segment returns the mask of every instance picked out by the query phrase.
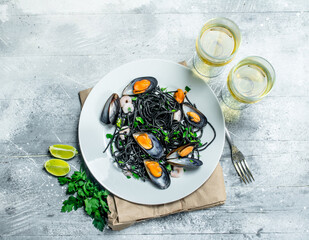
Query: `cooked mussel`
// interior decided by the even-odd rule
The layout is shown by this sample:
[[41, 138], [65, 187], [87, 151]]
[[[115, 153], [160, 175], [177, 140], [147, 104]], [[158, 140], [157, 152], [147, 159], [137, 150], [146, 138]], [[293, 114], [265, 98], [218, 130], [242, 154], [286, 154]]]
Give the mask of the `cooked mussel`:
[[134, 139], [143, 150], [152, 157], [158, 159], [162, 157], [164, 153], [164, 150], [160, 142], [159, 141], [153, 134], [149, 133], [138, 132], [133, 134]]
[[119, 113], [120, 107], [120, 102], [118, 94], [114, 93], [108, 98], [108, 99], [105, 104], [101, 115], [101, 121], [106, 124], [115, 124]]
[[186, 121], [187, 121], [192, 125], [197, 128], [201, 128], [207, 125], [207, 119], [203, 113], [202, 113], [191, 105], [187, 103], [183, 103], [183, 111]]
[[196, 143], [188, 143], [188, 144], [181, 146], [173, 150], [166, 155], [166, 159], [175, 159], [185, 157], [189, 155], [194, 149], [196, 145]]
[[169, 187], [170, 183], [170, 177], [168, 172], [166, 168], [162, 165], [155, 161], [149, 160], [144, 160], [144, 164], [147, 172], [152, 183], [156, 186], [161, 189], [165, 189]]
[[179, 158], [177, 159], [168, 159], [167, 162], [172, 165], [175, 166], [179, 167], [192, 168], [196, 168], [204, 164], [203, 163], [203, 162], [198, 159], [190, 158]]
[[151, 91], [157, 86], [158, 82], [156, 79], [157, 78], [146, 76], [148, 77], [140, 77], [133, 80], [129, 83], [123, 91], [122, 94], [125, 95], [135, 95], [143, 93], [146, 93]]
[[184, 100], [187, 93], [185, 90], [185, 92], [181, 89], [177, 89], [177, 90], [174, 94], [174, 98], [179, 104], [183, 103]]

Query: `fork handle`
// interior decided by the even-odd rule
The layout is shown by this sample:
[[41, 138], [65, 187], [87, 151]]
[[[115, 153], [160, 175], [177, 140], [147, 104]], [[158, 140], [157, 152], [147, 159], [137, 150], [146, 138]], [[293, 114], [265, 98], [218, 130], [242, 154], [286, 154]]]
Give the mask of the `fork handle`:
[[227, 128], [225, 126], [225, 133], [227, 141], [229, 144], [232, 149], [232, 145], [234, 145], [233, 142], [233, 141]]

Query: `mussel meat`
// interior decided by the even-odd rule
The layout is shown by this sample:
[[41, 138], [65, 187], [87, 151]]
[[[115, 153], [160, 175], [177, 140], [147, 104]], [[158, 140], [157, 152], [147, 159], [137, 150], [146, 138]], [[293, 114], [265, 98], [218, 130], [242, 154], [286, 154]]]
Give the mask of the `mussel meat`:
[[143, 93], [146, 93], [151, 91], [157, 86], [158, 82], [156, 79], [157, 78], [146, 76], [148, 77], [140, 77], [133, 80], [129, 83], [123, 91], [122, 94], [125, 95], [135, 95]]
[[207, 125], [207, 119], [203, 113], [202, 113], [191, 105], [187, 103], [183, 103], [183, 112], [186, 120], [192, 125], [197, 128], [201, 128]]
[[174, 98], [179, 104], [183, 103], [183, 102], [185, 98], [185, 96], [187, 92], [185, 90], [185, 92], [181, 89], [177, 89], [177, 90], [174, 94]]
[[152, 183], [156, 186], [161, 189], [165, 189], [169, 187], [171, 182], [169, 174], [166, 168], [162, 165], [155, 161], [149, 160], [144, 160], [144, 164], [147, 172]]
[[173, 150], [169, 153], [166, 155], [166, 159], [175, 159], [185, 157], [189, 155], [194, 149], [196, 145], [196, 143], [188, 143], [188, 144], [181, 146]]
[[120, 102], [118, 94], [114, 93], [108, 98], [108, 99], [105, 104], [101, 115], [101, 121], [106, 124], [115, 124], [119, 113], [120, 107]]
[[167, 162], [172, 165], [175, 166], [189, 168], [196, 168], [204, 164], [203, 163], [203, 162], [198, 159], [190, 158], [180, 158], [176, 159], [168, 159]]
[[134, 139], [143, 150], [152, 157], [158, 159], [162, 157], [164, 153], [164, 150], [160, 142], [159, 141], [153, 134], [149, 133], [138, 132], [133, 134]]

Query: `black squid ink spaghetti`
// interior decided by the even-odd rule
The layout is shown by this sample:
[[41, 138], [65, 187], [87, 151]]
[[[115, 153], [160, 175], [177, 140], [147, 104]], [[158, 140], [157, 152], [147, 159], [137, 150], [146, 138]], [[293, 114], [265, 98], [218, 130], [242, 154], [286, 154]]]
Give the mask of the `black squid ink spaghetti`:
[[[144, 181], [148, 179], [157, 187], [164, 190], [170, 186], [170, 177], [180, 177], [185, 169], [196, 168], [202, 165], [199, 152], [204, 150], [216, 139], [216, 132], [213, 126], [207, 120], [206, 116], [197, 109], [196, 105], [191, 102], [188, 97], [189, 87], [185, 87], [185, 91], [178, 89], [174, 91], [169, 91], [165, 88], [159, 88], [157, 80], [153, 77], [142, 77], [134, 79], [123, 91], [121, 99], [116, 92], [110, 96], [104, 106], [101, 117], [101, 121], [106, 124], [111, 124], [115, 125], [115, 130], [113, 134], [107, 134], [106, 137], [110, 139], [108, 144], [105, 149], [104, 152], [109, 148], [116, 164], [121, 168], [124, 174], [129, 178], [133, 177]], [[203, 135], [203, 127], [208, 126], [213, 130], [213, 138], [208, 142], [202, 143], [201, 139]]]

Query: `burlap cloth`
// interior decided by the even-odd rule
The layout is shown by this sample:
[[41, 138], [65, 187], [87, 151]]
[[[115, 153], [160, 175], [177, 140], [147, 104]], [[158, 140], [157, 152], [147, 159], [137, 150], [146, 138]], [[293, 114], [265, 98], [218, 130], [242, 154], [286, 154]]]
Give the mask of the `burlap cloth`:
[[[198, 189], [194, 192], [186, 197], [177, 201], [171, 203], [159, 205], [143, 205], [130, 202], [110, 194], [107, 199], [110, 211], [108, 215], [108, 226], [113, 230], [121, 230], [130, 226], [139, 221], [160, 217], [180, 212], [190, 211], [208, 208], [224, 204], [226, 199], [226, 195], [222, 168], [219, 163], [207, 181]], [[79, 92], [80, 99], [82, 106], [88, 95], [92, 89], [91, 88]], [[185, 65], [185, 62], [179, 63]]]

